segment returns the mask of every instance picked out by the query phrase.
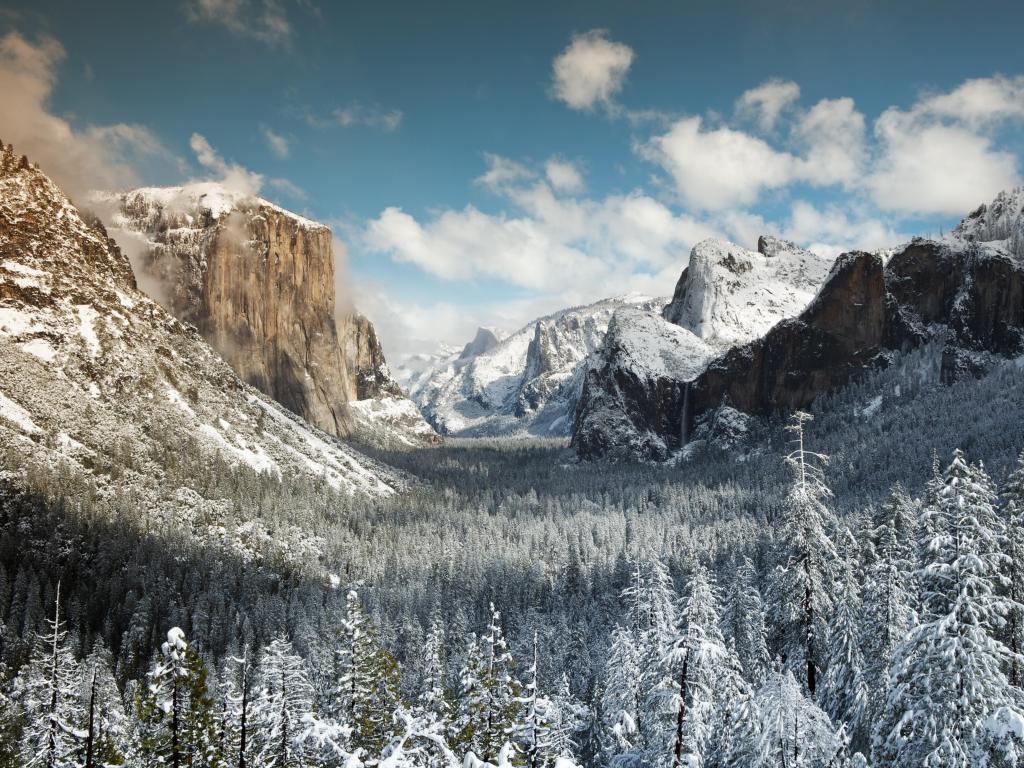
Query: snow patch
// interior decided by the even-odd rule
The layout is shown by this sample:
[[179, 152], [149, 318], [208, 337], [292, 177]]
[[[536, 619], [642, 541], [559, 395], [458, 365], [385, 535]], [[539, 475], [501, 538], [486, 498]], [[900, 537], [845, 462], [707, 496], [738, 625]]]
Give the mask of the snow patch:
[[28, 434], [37, 434], [43, 432], [33, 421], [28, 411], [11, 399], [0, 393], [0, 418], [12, 423]]

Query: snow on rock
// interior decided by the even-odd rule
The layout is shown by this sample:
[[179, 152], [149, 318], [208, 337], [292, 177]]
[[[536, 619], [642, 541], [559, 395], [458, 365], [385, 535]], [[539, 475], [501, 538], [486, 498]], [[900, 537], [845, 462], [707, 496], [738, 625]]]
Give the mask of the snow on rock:
[[[210, 465], [219, 460], [246, 477], [262, 477], [286, 484], [324, 481], [341, 494], [391, 495], [408, 487], [409, 478], [314, 428], [241, 381], [193, 328], [183, 324], [138, 290], [127, 259], [99, 225], [88, 224], [61, 191], [38, 169], [18, 165], [7, 147], [0, 154], [0, 428], [0, 444], [19, 444], [18, 466], [0, 466], [5, 482], [26, 483], [26, 468], [57, 469], [93, 484], [100, 498], [130, 494], [140, 518], [195, 535], [209, 536], [203, 520], [223, 517], [226, 501], [206, 494], [196, 478], [173, 473], [170, 463], [184, 457]], [[293, 550], [315, 564], [316, 540], [298, 531]], [[233, 519], [260, 519], [258, 507], [232, 511]], [[241, 538], [225, 532], [226, 546], [239, 546]], [[29, 276], [38, 282], [28, 286], [11, 278]]]
[[827, 276], [832, 262], [778, 238], [762, 237], [759, 241], [759, 251], [754, 252], [720, 239], [703, 240], [693, 247], [687, 268], [682, 273], [672, 300], [663, 313], [667, 320], [691, 331], [702, 339], [729, 344], [741, 343], [762, 335], [780, 320], [797, 315], [808, 305]]
[[[813, 300], [830, 272], [831, 262], [781, 239], [765, 236], [759, 239], [757, 253], [719, 239], [707, 239], [695, 245], [669, 304], [660, 317], [623, 310], [617, 313], [604, 342], [588, 367], [572, 430], [573, 444], [582, 457], [666, 460], [676, 453], [688, 437], [689, 384], [706, 370], [714, 359], [736, 345], [761, 337], [779, 322], [802, 312]], [[722, 442], [740, 441], [746, 427], [728, 413], [721, 422]]]
[[494, 332], [483, 328], [462, 350], [448, 349], [441, 354], [407, 359], [398, 370], [398, 379], [435, 429], [441, 434], [464, 436], [488, 436], [526, 434], [559, 437], [568, 435], [573, 413], [581, 390], [586, 361], [599, 348], [615, 310], [632, 306], [654, 314], [660, 310], [665, 300], [642, 297], [608, 299], [590, 305], [563, 310], [535, 320], [509, 336], [499, 339]]
[[1012, 190], [1000, 192], [991, 203], [981, 205], [958, 224], [951, 232], [951, 236], [970, 242], [997, 243], [1020, 258], [1024, 258], [1024, 187], [1018, 187]]

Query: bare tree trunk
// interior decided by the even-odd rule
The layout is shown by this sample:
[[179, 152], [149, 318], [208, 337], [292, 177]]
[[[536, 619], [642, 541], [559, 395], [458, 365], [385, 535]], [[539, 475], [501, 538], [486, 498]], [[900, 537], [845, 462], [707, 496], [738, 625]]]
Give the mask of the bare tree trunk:
[[88, 731], [86, 745], [86, 753], [85, 768], [95, 768], [94, 755], [95, 729], [95, 709], [96, 687], [96, 672], [94, 669], [91, 683], [89, 709], [88, 722]]
[[681, 764], [681, 760], [683, 744], [683, 735], [686, 712], [687, 680], [688, 670], [688, 661], [689, 653], [687, 652], [684, 656], [683, 664], [680, 679], [680, 703], [677, 715], [676, 737], [674, 751], [673, 768], [678, 768]]

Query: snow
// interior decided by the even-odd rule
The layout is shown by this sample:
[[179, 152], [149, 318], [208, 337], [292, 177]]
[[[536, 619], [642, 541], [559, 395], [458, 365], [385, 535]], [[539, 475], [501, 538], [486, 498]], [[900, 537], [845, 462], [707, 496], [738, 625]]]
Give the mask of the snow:
[[17, 426], [24, 432], [30, 434], [36, 434], [43, 431], [33, 422], [28, 411], [11, 399], [0, 393], [0, 418], [12, 423]]
[[615, 310], [632, 306], [657, 314], [666, 300], [635, 295], [600, 301], [590, 305], [566, 309], [537, 319], [494, 344], [481, 344], [483, 336], [479, 330], [476, 338], [461, 349], [448, 348], [437, 355], [408, 358], [398, 369], [398, 379], [427, 418], [443, 434], [471, 437], [526, 433], [547, 436], [567, 436], [588, 358], [600, 347]]
[[870, 400], [868, 404], [861, 410], [861, 415], [866, 418], [869, 419], [875, 416], [880, 409], [883, 403], [883, 395], [878, 395]]
[[782, 240], [767, 238], [769, 256], [748, 250], [727, 241], [712, 238], [698, 243], [691, 252], [683, 290], [664, 311], [666, 319], [689, 330], [702, 339], [718, 343], [739, 344], [761, 336], [782, 319], [798, 315], [811, 301], [827, 277], [832, 262]]
[[18, 336], [33, 332], [41, 329], [36, 313], [8, 306], [0, 306], [0, 334], [12, 336]]
[[616, 354], [615, 364], [650, 379], [663, 378], [684, 381], [692, 380], [702, 372], [717, 350], [689, 330], [673, 325], [657, 315], [637, 310], [623, 309], [615, 313], [610, 325], [605, 348], [614, 347]]
[[45, 362], [51, 362], [56, 356], [57, 352], [51, 344], [44, 339], [33, 339], [20, 345], [22, 350], [36, 357]]
[[79, 320], [79, 334], [84, 341], [91, 356], [95, 358], [101, 353], [102, 349], [97, 335], [95, 329], [95, 324], [98, 314], [92, 306], [88, 305], [79, 305], [76, 307]]
[[278, 464], [258, 445], [254, 445], [251, 449], [247, 447], [244, 440], [240, 435], [236, 435], [235, 443], [230, 442], [221, 432], [211, 425], [202, 423], [199, 428], [200, 432], [210, 438], [230, 455], [244, 463], [258, 473], [279, 473]]

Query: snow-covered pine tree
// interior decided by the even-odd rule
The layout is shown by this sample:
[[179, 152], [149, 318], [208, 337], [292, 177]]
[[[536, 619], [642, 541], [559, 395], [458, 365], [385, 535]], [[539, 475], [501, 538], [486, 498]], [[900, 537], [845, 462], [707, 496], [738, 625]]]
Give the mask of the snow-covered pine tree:
[[80, 680], [82, 687], [77, 698], [84, 706], [84, 716], [80, 715], [78, 719], [87, 736], [81, 750], [84, 754], [82, 761], [84, 768], [130, 763], [136, 757], [134, 753], [137, 736], [133, 720], [126, 709], [113, 674], [113, 659], [101, 640], [80, 666]]
[[860, 645], [861, 600], [855, 571], [860, 561], [857, 544], [852, 532], [847, 527], [841, 536], [841, 556], [833, 610], [829, 622], [827, 641], [827, 670], [822, 679], [819, 694], [821, 706], [834, 722], [844, 727], [850, 744], [856, 750], [869, 748], [870, 722], [868, 718], [868, 705], [869, 693], [863, 676], [864, 660]]
[[1019, 688], [1024, 687], [1024, 667], [1020, 660], [1024, 650], [1024, 451], [1018, 457], [1016, 468], [1009, 477], [1003, 490], [1006, 531], [1006, 555], [1007, 594], [1010, 602], [1003, 638], [1014, 656], [1010, 662], [1009, 677], [1011, 684]]
[[188, 643], [182, 630], [174, 626], [168, 632], [149, 677], [149, 682], [141, 694], [138, 708], [140, 725], [140, 757], [144, 762], [168, 765], [172, 768], [208, 765], [211, 750], [214, 746], [212, 727], [212, 704], [207, 685], [207, 671], [200, 657]]
[[563, 673], [557, 692], [551, 698], [551, 730], [549, 738], [549, 751], [558, 759], [567, 760], [574, 763], [578, 761], [580, 746], [580, 738], [592, 724], [592, 710], [572, 693], [569, 675]]
[[444, 732], [449, 729], [452, 712], [452, 708], [447, 687], [447, 672], [445, 646], [445, 631], [443, 622], [439, 612], [434, 610], [425, 640], [422, 657], [422, 685], [418, 701], [419, 707], [425, 715], [435, 721], [442, 723]]
[[895, 649], [916, 622], [915, 604], [917, 599], [914, 583], [917, 557], [915, 546], [917, 528], [915, 503], [900, 486], [892, 487], [888, 500], [880, 506], [871, 534], [872, 556], [865, 573], [861, 629], [861, 644], [864, 660], [863, 679], [868, 693], [867, 720], [872, 723], [878, 718], [888, 699], [889, 689], [889, 666]]
[[726, 636], [732, 639], [736, 655], [745, 679], [755, 688], [760, 687], [769, 671], [770, 659], [767, 644], [767, 633], [763, 601], [757, 585], [757, 570], [749, 557], [744, 557], [735, 574], [724, 611], [723, 624]]
[[87, 735], [76, 727], [81, 710], [79, 698], [80, 688], [80, 671], [70, 646], [60, 603], [60, 586], [58, 582], [52, 618], [46, 620], [47, 631], [36, 635], [28, 663], [21, 669], [14, 683], [14, 698], [21, 705], [23, 722], [19, 750], [21, 763], [28, 768], [62, 768], [71, 764]]
[[822, 468], [827, 462], [827, 456], [806, 449], [805, 424], [814, 418], [807, 413], [796, 412], [788, 428], [796, 447], [785, 457], [793, 475], [776, 539], [781, 547], [781, 560], [773, 575], [772, 594], [776, 628], [788, 668], [800, 676], [807, 690], [814, 697], [825, 662], [825, 640], [827, 636], [827, 621], [833, 607], [834, 567], [837, 558], [835, 548], [827, 533], [834, 525], [833, 515], [825, 502], [833, 495], [825, 482]]
[[357, 592], [351, 589], [346, 596], [346, 617], [343, 623], [341, 643], [336, 655], [337, 679], [331, 696], [330, 715], [337, 725], [347, 723], [352, 729], [352, 747], [365, 749], [370, 755], [379, 754], [395, 735], [393, 716], [399, 702], [399, 683], [397, 662], [378, 642], [376, 628], [365, 612]]
[[756, 743], [751, 768], [776, 768], [780, 766], [798, 766], [802, 768], [831, 768], [837, 755], [842, 752], [842, 743], [826, 713], [804, 694], [801, 684], [797, 683], [791, 671], [787, 670], [771, 675], [755, 697], [755, 708], [758, 718]]
[[934, 503], [925, 505], [921, 528], [928, 533], [917, 576], [922, 600], [921, 619], [895, 651], [891, 667], [889, 700], [874, 730], [873, 763], [897, 768], [986, 765], [996, 755], [1011, 765], [1021, 754], [1021, 744], [1003, 724], [1024, 720], [1024, 700], [1019, 689], [1010, 684], [1004, 672], [1014, 660], [1012, 652], [995, 636], [1004, 625], [1012, 601], [1000, 595], [1001, 571], [1005, 565], [1004, 534], [995, 509], [996, 496], [992, 483], [981, 467], [969, 466], [962, 452], [957, 450], [940, 486], [933, 492]]
[[552, 751], [553, 709], [551, 702], [539, 692], [538, 668], [539, 658], [539, 642], [536, 630], [533, 637], [532, 664], [527, 671], [528, 681], [519, 700], [522, 710], [522, 719], [517, 725], [514, 734], [525, 759], [525, 763], [528, 768], [550, 768], [558, 755]]
[[227, 743], [223, 752], [229, 764], [238, 768], [248, 768], [254, 765], [255, 754], [253, 728], [253, 708], [257, 679], [247, 652], [241, 656], [231, 656], [227, 658], [223, 675], [222, 691], [226, 712], [225, 734]]
[[704, 763], [709, 768], [730, 768], [752, 764], [756, 750], [756, 729], [758, 720], [752, 688], [744, 678], [742, 665], [731, 643], [725, 661], [723, 677], [716, 683], [716, 694], [720, 702], [717, 708]]
[[686, 598], [676, 634], [660, 665], [663, 677], [656, 688], [650, 692], [650, 722], [658, 722], [660, 739], [648, 741], [649, 760], [652, 765], [676, 768], [683, 765], [700, 764], [706, 754], [716, 710], [726, 702], [717, 695], [724, 690], [720, 685], [727, 674], [727, 649], [720, 628], [721, 620], [720, 609], [714, 585], [705, 567], [698, 564], [688, 581]]
[[644, 701], [644, 692], [641, 685], [640, 655], [634, 628], [619, 625], [612, 632], [610, 649], [604, 671], [599, 706], [599, 722], [602, 763], [609, 765], [631, 765], [639, 761], [642, 748], [638, 726]]
[[253, 732], [256, 760], [254, 765], [269, 768], [294, 768], [304, 765], [303, 723], [313, 709], [313, 689], [308, 677], [303, 660], [295, 653], [290, 641], [284, 638], [277, 638], [264, 649], [260, 659], [252, 710]]
[[501, 624], [501, 614], [490, 604], [491, 618], [485, 634], [481, 638], [481, 646], [484, 665], [481, 681], [484, 694], [484, 708], [481, 719], [476, 728], [477, 735], [476, 742], [479, 747], [478, 757], [488, 760], [496, 759], [506, 743], [510, 742], [520, 723], [519, 719], [521, 708], [519, 697], [523, 688], [513, 675], [514, 662], [508, 647]]

